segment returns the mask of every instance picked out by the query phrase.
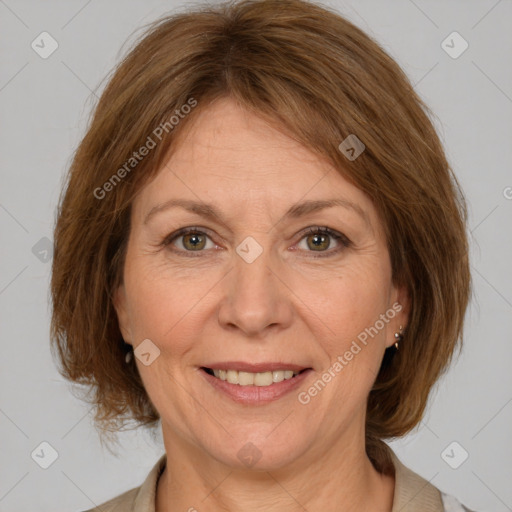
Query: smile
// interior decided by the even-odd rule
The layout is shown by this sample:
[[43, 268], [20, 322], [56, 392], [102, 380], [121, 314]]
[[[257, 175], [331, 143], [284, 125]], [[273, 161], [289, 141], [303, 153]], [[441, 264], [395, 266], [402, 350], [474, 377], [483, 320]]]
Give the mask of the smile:
[[313, 368], [305, 368], [301, 370], [275, 370], [263, 372], [250, 372], [201, 367], [199, 372], [216, 391], [236, 402], [249, 405], [261, 405], [278, 399], [290, 393], [302, 384], [309, 374], [313, 372]]
[[204, 370], [219, 379], [234, 384], [241, 386], [269, 386], [274, 383], [278, 383], [284, 380], [288, 380], [294, 377], [300, 373], [299, 371], [287, 370], [280, 370], [254, 373], [234, 370], [210, 369], [208, 368]]

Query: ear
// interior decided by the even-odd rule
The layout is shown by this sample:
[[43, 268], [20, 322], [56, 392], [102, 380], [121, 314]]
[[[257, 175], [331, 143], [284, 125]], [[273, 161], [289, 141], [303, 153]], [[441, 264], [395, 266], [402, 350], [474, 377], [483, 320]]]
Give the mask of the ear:
[[391, 347], [396, 341], [394, 334], [400, 332], [400, 326], [403, 326], [402, 334], [406, 328], [409, 320], [410, 306], [410, 299], [407, 287], [405, 286], [393, 287], [392, 291], [390, 295], [389, 310], [395, 313], [394, 317], [390, 320], [388, 333], [386, 341], [387, 347]]
[[127, 344], [132, 344], [132, 340], [130, 322], [130, 318], [128, 314], [127, 307], [127, 302], [126, 293], [125, 289], [124, 284], [120, 284], [114, 292], [113, 299], [113, 304], [117, 314], [118, 322], [121, 333], [124, 340]]

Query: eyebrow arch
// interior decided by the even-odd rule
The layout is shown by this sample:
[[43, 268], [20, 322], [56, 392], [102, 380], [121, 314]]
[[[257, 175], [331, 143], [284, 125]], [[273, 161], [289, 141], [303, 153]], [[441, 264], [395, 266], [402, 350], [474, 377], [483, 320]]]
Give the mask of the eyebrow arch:
[[[372, 229], [367, 213], [358, 205], [350, 201], [343, 199], [338, 198], [326, 200], [310, 200], [292, 205], [284, 215], [281, 220], [289, 218], [299, 218], [324, 209], [332, 207], [339, 206], [353, 211], [363, 219], [370, 229]], [[144, 220], [145, 225], [155, 214], [174, 207], [180, 207], [191, 212], [218, 222], [227, 227], [228, 223], [224, 215], [211, 204], [183, 199], [171, 199], [152, 208], [146, 216]]]

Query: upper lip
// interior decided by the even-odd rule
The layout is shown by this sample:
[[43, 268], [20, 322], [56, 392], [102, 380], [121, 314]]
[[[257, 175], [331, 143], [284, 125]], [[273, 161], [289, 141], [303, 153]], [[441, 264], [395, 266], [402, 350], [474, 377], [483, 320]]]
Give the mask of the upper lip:
[[269, 371], [290, 370], [300, 372], [300, 371], [309, 367], [303, 365], [299, 365], [291, 363], [274, 362], [249, 363], [241, 361], [229, 361], [227, 362], [217, 362], [205, 364], [204, 367], [212, 369], [245, 371], [251, 373], [261, 373]]

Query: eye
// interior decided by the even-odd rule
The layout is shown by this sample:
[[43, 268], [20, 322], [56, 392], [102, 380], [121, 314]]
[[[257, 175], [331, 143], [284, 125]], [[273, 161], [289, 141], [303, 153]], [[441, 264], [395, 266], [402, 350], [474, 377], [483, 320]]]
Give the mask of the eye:
[[[215, 246], [209, 237], [203, 232], [195, 228], [184, 228], [168, 236], [161, 244], [165, 246], [173, 245], [177, 248], [179, 252], [200, 252], [204, 249], [210, 249]], [[209, 240], [210, 245], [207, 244]]]
[[[332, 255], [350, 246], [352, 242], [345, 236], [327, 227], [319, 227], [317, 226], [308, 228], [302, 237], [298, 247], [307, 252], [316, 252], [325, 254], [311, 255], [311, 257], [322, 257]], [[194, 253], [204, 252], [205, 249], [212, 249], [217, 247], [206, 233], [195, 227], [187, 227], [179, 230], [171, 234], [164, 239], [161, 244], [163, 246], [173, 246], [170, 250], [189, 256], [197, 256]], [[333, 245], [337, 245], [337, 247], [328, 251]], [[299, 245], [305, 241], [305, 247]]]
[[[349, 247], [351, 243], [345, 236], [326, 227], [311, 227], [306, 231], [306, 235], [300, 240], [305, 242], [305, 246], [299, 247], [309, 252], [327, 253], [325, 256], [331, 255], [340, 251], [344, 248]], [[326, 252], [333, 245], [332, 240], [334, 240], [338, 247], [333, 250]], [[322, 255], [314, 256], [312, 257], [324, 257], [323, 253]]]

